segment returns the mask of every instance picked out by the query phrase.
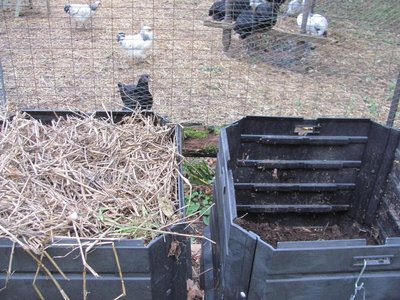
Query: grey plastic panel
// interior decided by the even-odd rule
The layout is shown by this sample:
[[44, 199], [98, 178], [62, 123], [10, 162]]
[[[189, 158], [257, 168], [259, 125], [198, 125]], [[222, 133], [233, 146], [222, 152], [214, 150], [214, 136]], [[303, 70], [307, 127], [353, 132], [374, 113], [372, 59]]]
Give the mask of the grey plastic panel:
[[310, 249], [317, 248], [326, 248], [343, 247], [366, 246], [366, 240], [364, 239], [353, 239], [349, 240], [338, 240], [316, 241], [300, 241], [278, 242], [277, 245], [277, 249], [293, 249], [306, 248]]
[[[88, 299], [114, 299], [122, 293], [122, 287], [120, 277], [113, 275], [102, 275], [97, 279], [88, 273], [86, 280], [87, 288], [87, 292], [89, 292]], [[0, 299], [30, 299], [28, 300], [40, 299], [36, 293], [32, 286], [32, 278], [31, 274], [13, 274], [7, 284], [5, 289], [0, 292]], [[146, 300], [153, 299], [151, 290], [150, 277], [144, 277], [124, 276], [124, 282], [126, 290], [127, 299], [131, 299]], [[83, 291], [82, 287], [83, 283], [82, 273], [80, 274], [68, 274], [69, 281], [63, 280], [61, 276], [55, 275], [56, 280], [59, 282], [62, 288], [70, 297], [70, 299], [83, 299]], [[35, 282], [37, 287], [46, 299], [57, 300], [64, 300], [58, 289], [51, 282], [49, 285], [49, 278], [40, 274]], [[5, 281], [5, 275], [0, 273], [0, 285], [4, 287]]]
[[[398, 223], [400, 191], [400, 161], [393, 167], [389, 184], [387, 178], [393, 163], [394, 153], [399, 142], [399, 131], [378, 124], [366, 119], [334, 119], [324, 118], [312, 120], [297, 118], [269, 117], [247, 117], [221, 130], [217, 167], [219, 171], [215, 183], [215, 207], [210, 235], [217, 237], [217, 246], [213, 247], [214, 262], [218, 261], [216, 276], [217, 299], [305, 299], [309, 300], [330, 299], [349, 299], [354, 290], [355, 281], [366, 261], [365, 283], [367, 299], [400, 299], [400, 227]], [[281, 242], [276, 249], [251, 232], [241, 230], [234, 222], [238, 209], [243, 215], [247, 212], [262, 212], [266, 215], [276, 213], [297, 213], [306, 217], [309, 213], [334, 214], [341, 210], [341, 214], [352, 214], [361, 225], [365, 221], [379, 231], [380, 245], [367, 245], [364, 239], [329, 241]], [[255, 239], [249, 246], [243, 234]], [[300, 136], [302, 128], [307, 128], [309, 136]], [[242, 263], [251, 261], [251, 267], [244, 268]], [[248, 271], [251, 277], [247, 282]], [[244, 285], [249, 282], [247, 291]]]
[[[329, 300], [350, 299], [350, 296], [354, 294], [355, 283], [360, 272], [355, 272], [351, 274], [336, 274], [328, 276], [324, 274], [320, 274], [312, 276], [305, 276], [286, 278], [270, 278], [257, 281], [252, 281], [249, 291], [248, 300], [264, 299], [273, 300], [280, 300], [284, 299], [291, 300], [303, 300], [318, 299]], [[365, 299], [382, 300], [398, 300], [400, 296], [400, 272], [387, 272], [383, 273], [375, 272], [369, 273], [367, 270], [360, 279], [359, 284], [364, 283], [365, 293]], [[363, 289], [357, 293], [356, 299], [363, 299]]]

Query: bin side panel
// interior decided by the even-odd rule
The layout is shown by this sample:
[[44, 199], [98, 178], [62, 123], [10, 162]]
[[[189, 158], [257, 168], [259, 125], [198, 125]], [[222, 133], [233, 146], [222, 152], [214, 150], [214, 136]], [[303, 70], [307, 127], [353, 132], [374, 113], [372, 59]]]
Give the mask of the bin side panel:
[[[141, 241], [133, 241], [119, 242], [115, 240], [114, 245], [120, 262], [124, 262], [121, 266], [122, 272], [127, 273], [148, 273], [150, 268], [149, 264], [148, 251], [143, 245]], [[66, 273], [78, 273], [82, 271], [82, 262], [79, 250], [76, 243], [72, 246], [51, 246], [47, 248], [47, 252], [61, 270]], [[115, 255], [111, 243], [97, 247], [87, 254], [87, 263], [98, 273], [113, 273], [118, 272]], [[37, 264], [30, 255], [26, 252], [18, 245], [16, 244], [12, 259], [12, 272], [31, 273], [36, 272]], [[7, 239], [0, 239], [0, 268], [3, 270], [8, 268], [13, 243]], [[56, 268], [47, 258], [43, 258], [43, 264], [52, 272], [57, 272]], [[68, 240], [69, 245], [72, 241]]]
[[[351, 274], [339, 274], [331, 276], [322, 275], [298, 278], [295, 277], [282, 279], [268, 279], [264, 277], [257, 282], [252, 283], [250, 289], [249, 300], [257, 299], [280, 300], [284, 299], [297, 300], [318, 300], [322, 299], [326, 300], [349, 299], [354, 294], [355, 284], [359, 273]], [[400, 291], [400, 273], [396, 272], [386, 273], [364, 273], [358, 284], [364, 283], [366, 299], [383, 300], [395, 300], [399, 299]], [[363, 290], [359, 290], [355, 299], [363, 299]]]
[[378, 228], [381, 233], [381, 239], [384, 240], [388, 237], [393, 237], [400, 236], [400, 166], [400, 144], [399, 144], [393, 158], [393, 162], [391, 171], [386, 182], [384, 193], [379, 204], [378, 212], [375, 220], [374, 221], [374, 225]]
[[[188, 276], [191, 276], [187, 272], [187, 265], [191, 266], [190, 240], [189, 238], [170, 235], [166, 235], [161, 239], [160, 239], [149, 247], [151, 270], [151, 278], [153, 299], [187, 300], [187, 288], [186, 288]], [[184, 232], [181, 228], [180, 232]]]
[[399, 138], [400, 132], [392, 129], [389, 134], [388, 141], [386, 145], [385, 150], [382, 156], [382, 163], [381, 163], [373, 191], [372, 192], [368, 205], [365, 220], [366, 224], [372, 225], [376, 217], [377, 209], [381, 200], [382, 195], [384, 191], [387, 180], [388, 175], [392, 168], [394, 160], [396, 149], [399, 143]]
[[367, 143], [363, 158], [363, 163], [358, 177], [356, 183], [357, 189], [354, 191], [353, 206], [350, 212], [353, 217], [360, 223], [364, 223], [369, 203], [373, 194], [376, 181], [382, 176], [387, 177], [388, 169], [385, 175], [379, 172], [385, 156], [385, 150], [390, 136], [391, 130], [388, 128], [376, 123], [371, 123], [370, 130], [368, 137], [368, 143]]
[[319, 126], [319, 131], [324, 135], [337, 135], [339, 132], [346, 135], [363, 135], [367, 134], [368, 130], [369, 119], [336, 118], [305, 119], [296, 117], [273, 117], [249, 116], [242, 119], [238, 122], [242, 127], [242, 133], [247, 134], [285, 134], [290, 131], [294, 131], [296, 125], [313, 126]]
[[263, 277], [276, 275], [283, 276], [288, 276], [302, 274], [320, 274], [353, 272], [361, 268], [364, 257], [368, 262], [368, 269], [376, 271], [400, 271], [400, 244], [373, 246], [336, 246], [335, 248], [335, 241], [326, 241], [326, 247], [311, 248], [273, 249], [264, 242], [259, 240], [254, 259], [254, 267]]
[[[122, 294], [122, 284], [118, 275], [101, 275], [98, 279], [89, 274], [87, 274], [86, 281], [86, 290], [88, 294], [88, 299], [97, 299], [112, 300]], [[0, 299], [40, 299], [34, 289], [33, 284], [33, 274], [13, 274], [7, 283], [6, 288], [0, 291]], [[145, 276], [125, 276], [124, 281], [126, 292], [126, 299], [145, 300], [149, 300], [154, 299], [151, 294], [150, 283], [150, 278]], [[68, 274], [69, 281], [65, 280], [59, 275], [54, 275], [57, 281], [70, 299], [83, 299], [83, 279], [82, 274]], [[64, 299], [57, 288], [49, 278], [40, 274], [35, 283], [45, 299], [62, 300]], [[0, 274], [0, 285], [3, 287], [6, 283], [6, 275]]]
[[221, 275], [222, 279], [221, 284], [221, 295], [223, 295], [224, 299], [241, 299], [240, 294], [243, 293], [248, 294], [249, 282], [252, 271], [252, 269], [255, 247], [256, 249], [256, 236], [249, 234], [236, 225], [232, 225], [228, 242], [229, 247], [229, 251], [228, 253], [221, 262]]

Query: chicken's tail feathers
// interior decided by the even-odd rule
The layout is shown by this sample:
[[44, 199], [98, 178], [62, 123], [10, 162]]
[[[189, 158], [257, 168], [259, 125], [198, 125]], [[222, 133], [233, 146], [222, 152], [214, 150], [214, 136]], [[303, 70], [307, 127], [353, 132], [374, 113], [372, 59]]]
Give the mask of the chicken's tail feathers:
[[91, 4], [89, 6], [92, 11], [96, 11], [99, 6], [101, 5], [101, 1], [96, 1]]
[[69, 13], [71, 6], [70, 4], [66, 4], [64, 7], [64, 11], [67, 13]]

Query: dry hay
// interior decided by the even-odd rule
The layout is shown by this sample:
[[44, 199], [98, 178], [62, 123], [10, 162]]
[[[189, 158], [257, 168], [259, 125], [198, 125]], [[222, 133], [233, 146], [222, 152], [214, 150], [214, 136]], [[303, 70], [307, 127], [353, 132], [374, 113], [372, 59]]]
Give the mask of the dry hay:
[[181, 214], [177, 212], [177, 181], [179, 174], [177, 158], [179, 154], [175, 143], [171, 135], [171, 126], [155, 126], [153, 118], [140, 116], [124, 118], [122, 123], [116, 125], [110, 121], [89, 116], [60, 119], [47, 125], [18, 113], [11, 121], [4, 121], [0, 135], [0, 236], [8, 238], [37, 254], [42, 253], [43, 249], [58, 236], [69, 237], [101, 239], [108, 238], [116, 239], [125, 238], [150, 240], [160, 233], [169, 230], [170, 226], [181, 219]]

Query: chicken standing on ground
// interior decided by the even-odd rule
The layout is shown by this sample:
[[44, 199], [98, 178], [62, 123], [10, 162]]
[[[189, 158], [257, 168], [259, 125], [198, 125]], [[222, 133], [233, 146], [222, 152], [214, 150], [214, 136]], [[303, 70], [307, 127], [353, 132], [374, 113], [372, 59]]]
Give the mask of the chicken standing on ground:
[[128, 55], [136, 61], [142, 61], [146, 59], [148, 55], [149, 50], [152, 48], [154, 36], [153, 33], [152, 28], [148, 26], [143, 26], [139, 34], [131, 35], [126, 35], [122, 32], [117, 34], [117, 40], [122, 48], [126, 51]]
[[86, 24], [89, 19], [94, 15], [98, 8], [101, 4], [101, 1], [97, 1], [89, 5], [87, 4], [66, 4], [64, 8], [64, 10], [71, 18], [75, 20], [75, 24], [76, 26], [78, 22], [82, 24], [84, 28], [86, 28]]
[[[310, 13], [307, 20], [306, 27], [306, 32], [309, 34], [316, 36], [327, 36], [328, 23], [327, 19], [323, 16], [319, 14], [312, 14]], [[299, 28], [301, 28], [303, 15], [302, 13], [298, 15], [297, 20], [297, 24]]]
[[119, 82], [118, 86], [123, 104], [125, 110], [129, 109], [131, 110], [135, 110], [140, 108], [140, 110], [151, 110], [153, 103], [153, 99], [152, 95], [149, 90], [149, 86], [148, 84], [150, 80], [150, 75], [146, 74], [142, 74], [139, 79], [137, 85], [133, 84], [124, 84]]

